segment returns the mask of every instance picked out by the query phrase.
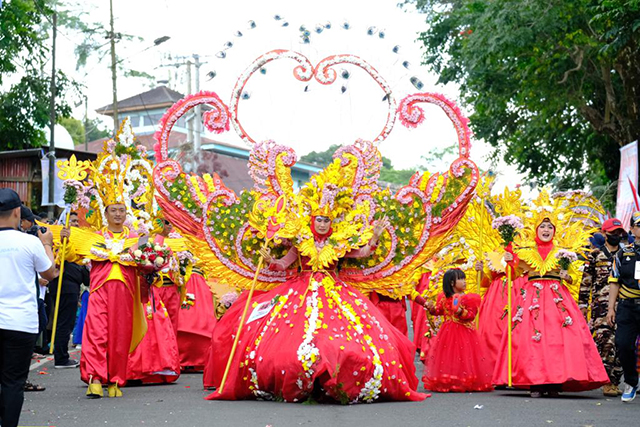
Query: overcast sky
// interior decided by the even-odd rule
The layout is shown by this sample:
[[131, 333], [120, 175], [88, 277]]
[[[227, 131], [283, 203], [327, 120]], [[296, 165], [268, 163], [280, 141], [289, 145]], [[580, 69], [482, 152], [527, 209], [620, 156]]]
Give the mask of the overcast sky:
[[[420, 65], [421, 55], [418, 33], [425, 28], [424, 17], [414, 11], [397, 8], [398, 0], [326, 0], [321, 2], [294, 0], [245, 1], [169, 0], [113, 0], [116, 31], [141, 36], [146, 40], [118, 44], [117, 54], [127, 67], [153, 74], [158, 79], [170, 79], [172, 88], [186, 94], [186, 68], [165, 67], [179, 58], [198, 53], [205, 63], [201, 69], [201, 89], [215, 91], [227, 104], [238, 75], [258, 56], [273, 49], [290, 49], [306, 55], [314, 64], [329, 55], [345, 53], [358, 55], [375, 67], [391, 86], [398, 102], [407, 95], [418, 91], [409, 80], [415, 76], [425, 84], [421, 91], [439, 92], [458, 102], [457, 87], [436, 85], [437, 77]], [[373, 139], [384, 126], [387, 110], [382, 91], [367, 74], [355, 67], [337, 67], [350, 70], [350, 79], [339, 78], [333, 85], [323, 86], [316, 82], [300, 83], [292, 77], [293, 61], [281, 60], [267, 65], [265, 74], [256, 74], [245, 87], [251, 98], [240, 103], [241, 123], [256, 141], [270, 138], [294, 148], [299, 156], [313, 150], [322, 150], [335, 143], [348, 143], [358, 138]], [[390, 137], [380, 145], [381, 154], [390, 158], [396, 168], [411, 168], [421, 163], [419, 158], [432, 148], [450, 145], [457, 140], [449, 120], [437, 107], [425, 106], [427, 120], [415, 130], [407, 130], [398, 121]], [[89, 117], [96, 117], [95, 109], [111, 103], [112, 97], [108, 54], [102, 62], [93, 57], [84, 69], [76, 72], [73, 51], [77, 38], [63, 29], [59, 39], [57, 62], [63, 70], [77, 77], [87, 86]], [[149, 89], [149, 83], [143, 80], [120, 77], [118, 81], [118, 98], [123, 99]], [[90, 19], [108, 25], [109, 13], [107, 1], [87, 0], [84, 7], [91, 11]], [[512, 167], [501, 164], [493, 166], [502, 177], [493, 191], [501, 191], [505, 183], [514, 184], [520, 181]], [[490, 150], [483, 142], [473, 141], [472, 158], [482, 168], [491, 167], [485, 159]], [[216, 140], [239, 145], [244, 144], [232, 129], [228, 133], [214, 136]], [[302, 43], [299, 29], [302, 24], [311, 31], [310, 44]], [[167, 43], [145, 50], [160, 36], [172, 37]], [[215, 55], [224, 49], [228, 41], [234, 45], [225, 51], [226, 56], [223, 60]], [[314, 28], [328, 23], [332, 26], [317, 35]], [[83, 106], [75, 110], [75, 117], [81, 118], [84, 113]], [[217, 76], [210, 80], [206, 74], [214, 70]], [[369, 27], [374, 27], [374, 35], [366, 34]], [[255, 21], [256, 27], [250, 30], [249, 21]], [[395, 45], [400, 46], [399, 53], [392, 52]], [[345, 21], [349, 23], [349, 30], [342, 28]], [[279, 21], [274, 19], [275, 14], [283, 17]], [[459, 105], [465, 111], [469, 111], [466, 105]], [[408, 69], [402, 65], [409, 61]]]

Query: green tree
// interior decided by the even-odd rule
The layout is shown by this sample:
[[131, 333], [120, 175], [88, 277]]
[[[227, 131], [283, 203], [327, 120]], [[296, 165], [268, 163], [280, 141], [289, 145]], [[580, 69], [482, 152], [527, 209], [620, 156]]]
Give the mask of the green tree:
[[[53, 12], [47, 7], [48, 2], [44, 0], [13, 0], [0, 7], [0, 84], [5, 89], [0, 95], [0, 149], [18, 149], [34, 146], [39, 146], [47, 142], [45, 130], [49, 126], [50, 79], [44, 68], [50, 48], [46, 45], [48, 36], [43, 30], [43, 25], [46, 20], [45, 15], [49, 15]], [[55, 108], [58, 116], [69, 116], [70, 106], [65, 102], [63, 94], [74, 84], [61, 72], [56, 72], [56, 99]]]
[[104, 125], [99, 119], [93, 119], [88, 121], [86, 125], [87, 133], [87, 141], [91, 142], [103, 138], [107, 138], [111, 136], [111, 133]]
[[416, 0], [416, 7], [426, 15], [427, 29], [419, 36], [424, 45], [424, 62], [439, 74], [439, 83], [458, 82], [463, 101], [473, 107], [471, 126], [477, 138], [483, 139], [495, 147], [495, 156], [503, 156], [507, 162], [513, 163], [533, 181], [541, 184], [554, 183], [558, 188], [579, 187], [585, 184], [601, 185], [617, 178], [619, 163], [618, 148], [637, 139], [640, 132], [640, 0], [606, 0]]
[[85, 140], [85, 129], [84, 125], [81, 121], [71, 117], [62, 117], [58, 119], [58, 123], [60, 124], [68, 131], [72, 138], [74, 145], [84, 144]]
[[[408, 184], [409, 180], [417, 170], [424, 170], [424, 167], [420, 166], [413, 169], [407, 169], [397, 170], [393, 168], [391, 160], [383, 156], [382, 159], [382, 166], [380, 174], [380, 180], [387, 183], [403, 185]], [[333, 161], [333, 155], [341, 146], [335, 143], [326, 150], [318, 152], [314, 151], [300, 157], [300, 161], [310, 163], [321, 167], [325, 167]], [[437, 157], [437, 153], [433, 156]]]

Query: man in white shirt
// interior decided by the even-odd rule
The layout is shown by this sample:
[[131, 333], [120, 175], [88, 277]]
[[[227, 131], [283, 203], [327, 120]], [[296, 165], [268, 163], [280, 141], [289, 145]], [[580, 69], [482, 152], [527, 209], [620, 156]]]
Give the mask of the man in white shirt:
[[21, 202], [17, 193], [9, 188], [0, 188], [0, 273], [0, 348], [0, 424], [4, 427], [17, 427], [24, 398], [24, 387], [28, 372], [33, 348], [39, 327], [38, 309], [36, 289], [36, 274], [39, 273], [44, 278], [51, 281], [59, 274], [53, 262], [54, 258], [52, 250], [53, 238], [51, 231], [42, 232], [38, 230], [38, 237], [33, 236], [19, 231]]

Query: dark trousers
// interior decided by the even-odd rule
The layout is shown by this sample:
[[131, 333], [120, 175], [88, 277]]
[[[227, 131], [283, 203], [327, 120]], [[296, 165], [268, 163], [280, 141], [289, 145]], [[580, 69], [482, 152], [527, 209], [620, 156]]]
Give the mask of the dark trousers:
[[[54, 348], [54, 355], [55, 365], [63, 365], [69, 361], [69, 356], [68, 349], [70, 337], [75, 324], [78, 300], [78, 295], [71, 293], [62, 293], [60, 296], [60, 305], [58, 313], [57, 327]], [[55, 306], [55, 293], [52, 296], [52, 306]], [[53, 310], [51, 315], [53, 318]]]
[[620, 300], [617, 307], [616, 316], [616, 321], [617, 327], [615, 340], [618, 353], [624, 374], [624, 381], [631, 386], [636, 386], [638, 382], [637, 360], [636, 351], [637, 347], [636, 342], [637, 338], [640, 333], [640, 305], [626, 300]]
[[24, 399], [24, 387], [28, 375], [31, 357], [37, 334], [0, 329], [0, 424], [4, 427], [17, 427], [22, 408]]

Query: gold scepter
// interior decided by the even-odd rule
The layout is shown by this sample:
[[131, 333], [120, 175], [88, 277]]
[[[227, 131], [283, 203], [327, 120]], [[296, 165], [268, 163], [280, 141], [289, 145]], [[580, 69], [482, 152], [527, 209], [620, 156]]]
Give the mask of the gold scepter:
[[[86, 178], [87, 174], [85, 170], [90, 167], [90, 161], [78, 161], [73, 154], [68, 161], [58, 160], [57, 165], [60, 170], [58, 173], [58, 177], [63, 180], [74, 180], [81, 181]], [[49, 354], [53, 354], [57, 327], [61, 289], [64, 271], [66, 251], [68, 239], [62, 239], [62, 247], [59, 253], [60, 267], [58, 280], [56, 300], [54, 308], [54, 314], [51, 339]], [[64, 227], [68, 227], [71, 210], [70, 205], [66, 215]]]
[[[481, 291], [482, 270], [478, 270], [476, 274], [476, 290], [478, 295], [480, 295]], [[483, 247], [484, 233], [484, 227], [481, 227], [480, 230], [479, 244], [478, 251], [481, 257], [483, 255], [483, 250], [482, 252]], [[484, 203], [484, 197], [481, 200], [481, 209], [479, 212], [480, 216], [485, 208]], [[476, 318], [476, 328], [480, 327], [479, 326], [479, 312]]]
[[[219, 395], [222, 394], [231, 366], [240, 336], [251, 301], [264, 260], [264, 256], [261, 254], [248, 295], [230, 353], [220, 385], [217, 391]], [[284, 195], [278, 198], [275, 203], [276, 209], [275, 215], [268, 218], [266, 222], [265, 240], [261, 249], [266, 249], [270, 241], [274, 238], [276, 233], [281, 229], [284, 224], [278, 221], [280, 214], [284, 209], [286, 205], [286, 199]], [[259, 201], [254, 204], [253, 211], [259, 210], [265, 201]]]

